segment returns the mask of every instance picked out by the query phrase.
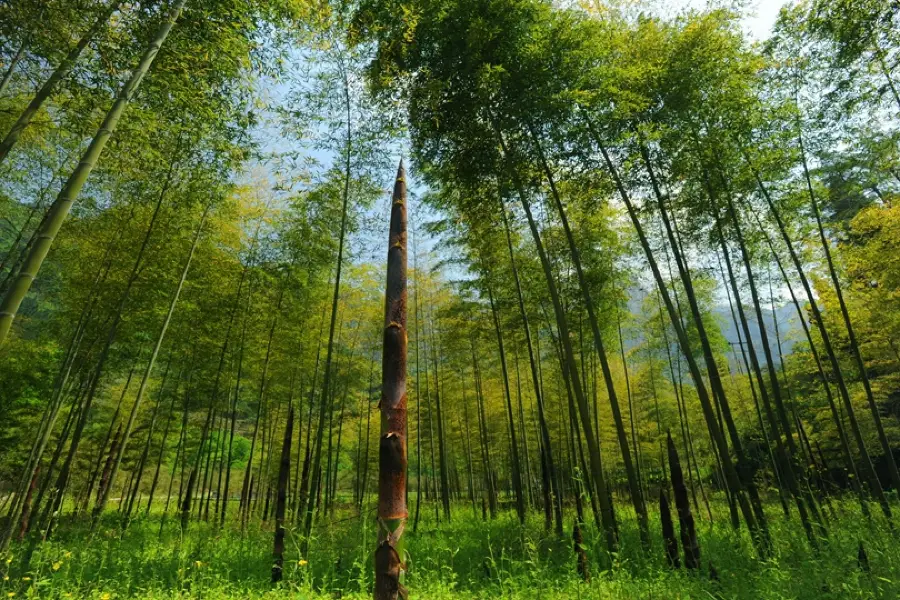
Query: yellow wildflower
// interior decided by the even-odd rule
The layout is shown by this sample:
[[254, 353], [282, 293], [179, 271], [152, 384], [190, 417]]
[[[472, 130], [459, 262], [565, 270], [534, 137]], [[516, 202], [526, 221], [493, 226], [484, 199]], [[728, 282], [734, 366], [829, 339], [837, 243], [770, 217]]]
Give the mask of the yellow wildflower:
[[58, 562], [53, 563], [52, 567], [53, 571], [58, 571], [60, 568], [62, 564], [60, 561], [56, 561]]
[[195, 567], [199, 568], [202, 567], [203, 563], [199, 560], [198, 560], [194, 562], [195, 566]]
[[298, 561], [298, 565], [301, 566], [306, 566], [308, 563], [308, 561], [304, 559], [302, 559]]
[[22, 576], [22, 580], [27, 582], [31, 580], [31, 578], [27, 576], [23, 577]]
[[6, 595], [10, 598], [14, 597], [15, 596], [15, 592], [10, 592]]
[[110, 600], [111, 596], [112, 595], [108, 592], [105, 593], [100, 596], [100, 600]]
[[71, 558], [72, 554], [72, 552], [71, 551], [67, 551], [64, 553], [64, 557], [67, 558]]
[[9, 580], [9, 576], [8, 575], [4, 575], [3, 577], [3, 581], [7, 581]]

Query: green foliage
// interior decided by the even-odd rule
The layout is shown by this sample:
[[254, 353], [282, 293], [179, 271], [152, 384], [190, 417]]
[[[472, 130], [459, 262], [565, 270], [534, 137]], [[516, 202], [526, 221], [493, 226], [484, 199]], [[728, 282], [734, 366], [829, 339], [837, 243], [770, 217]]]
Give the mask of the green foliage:
[[[419, 534], [407, 538], [412, 565], [407, 584], [426, 597], [447, 600], [458, 598], [588, 598], [600, 600], [664, 595], [669, 598], [693, 598], [714, 595], [737, 599], [789, 597], [801, 600], [889, 597], [897, 593], [898, 565], [890, 531], [884, 526], [860, 531], [856, 523], [863, 517], [847, 504], [841, 503], [842, 520], [836, 522], [822, 552], [815, 553], [804, 547], [800, 527], [777, 519], [773, 535], [783, 549], [770, 561], [747, 560], [743, 552], [749, 540], [736, 538], [728, 523], [724, 502], [716, 502], [716, 512], [723, 517], [714, 524], [697, 523], [704, 556], [712, 556], [720, 581], [668, 568], [661, 549], [648, 559], [626, 549], [638, 543], [636, 527], [626, 526], [622, 533], [626, 551], [602, 568], [602, 540], [589, 525], [584, 538], [594, 578], [588, 585], [577, 576], [568, 541], [544, 534], [534, 518], [521, 530], [511, 512], [488, 524], [464, 518], [438, 528], [427, 513]], [[271, 530], [254, 527], [243, 537], [237, 529], [219, 530], [200, 524], [179, 544], [176, 524], [171, 522], [158, 539], [158, 516], [136, 520], [121, 538], [113, 521], [103, 524], [96, 544], [78, 544], [83, 531], [77, 528], [61, 533], [58, 541], [44, 546], [27, 570], [22, 570], [16, 553], [4, 570], [1, 592], [24, 596], [33, 592], [49, 598], [164, 598], [276, 598], [288, 593], [304, 598], [369, 598], [371, 593], [370, 553], [375, 534], [375, 527], [355, 516], [338, 514], [334, 522], [317, 527], [308, 559], [300, 559], [288, 533], [284, 583], [272, 590], [267, 576], [271, 560], [268, 549]], [[857, 545], [862, 539], [871, 562], [871, 574], [864, 573], [856, 564]], [[656, 518], [652, 524], [657, 549], [663, 547]]]

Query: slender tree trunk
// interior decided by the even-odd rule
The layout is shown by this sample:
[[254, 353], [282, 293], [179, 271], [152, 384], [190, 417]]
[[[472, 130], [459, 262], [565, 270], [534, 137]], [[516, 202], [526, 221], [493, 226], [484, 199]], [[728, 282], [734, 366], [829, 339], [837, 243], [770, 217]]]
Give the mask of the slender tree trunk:
[[[69, 477], [72, 464], [80, 442], [101, 377], [104, 366], [118, 331], [118, 327], [120, 323], [132, 289], [140, 273], [144, 254], [148, 246], [163, 201], [171, 184], [175, 161], [173, 159], [167, 176], [157, 200], [151, 219], [137, 254], [124, 290], [120, 298], [103, 347], [99, 355], [81, 417], [76, 425], [66, 460], [62, 467], [55, 487], [57, 491], [54, 510], [58, 509], [61, 504]], [[103, 495], [97, 498], [105, 502], [104, 496], [108, 498], [108, 491], [104, 491]], [[0, 324], [0, 336], [2, 336], [2, 324]], [[100, 513], [95, 510], [95, 515]]]
[[[208, 431], [206, 439], [209, 442], [206, 449], [205, 458], [205, 463], [202, 468], [203, 472], [202, 482], [199, 491], [199, 501], [196, 506], [196, 511], [195, 520], [203, 519], [204, 511], [204, 505], [208, 505], [207, 501], [211, 492], [210, 487], [210, 475], [211, 471], [210, 466], [217, 447], [221, 436], [217, 434], [215, 442], [216, 447], [212, 447], [213, 442], [212, 431]], [[219, 409], [214, 409], [211, 421], [211, 429], [215, 428], [216, 419], [220, 414]]]
[[[62, 455], [71, 430], [75, 423], [79, 420], [85, 396], [84, 392], [89, 385], [89, 381], [87, 381], [72, 404], [46, 473], [45, 478], [33, 507], [33, 512], [37, 512], [45, 493], [50, 487], [51, 476]], [[46, 523], [50, 522], [56, 502], [57, 492], [51, 488], [50, 498], [44, 507], [37, 524], [40, 530], [46, 529]]]
[[81, 53], [106, 24], [121, 4], [121, 0], [112, 0], [106, 9], [102, 10], [92, 25], [63, 59], [51, 75], [37, 91], [34, 96], [0, 144], [0, 165], [4, 161], [22, 133], [28, 126], [43, 104], [54, 92], [58, 84], [66, 78], [76, 63]]
[[614, 421], [622, 459], [627, 478], [633, 506], [637, 514], [642, 544], [648, 550], [650, 542], [647, 512], [640, 483], [638, 470], [632, 461], [631, 451], [620, 408], [610, 366], [602, 338], [591, 294], [583, 270], [579, 251], [575, 242], [562, 201], [556, 186], [554, 178], [537, 135], [529, 125], [529, 130], [540, 160], [541, 166], [547, 179], [567, 240], [571, 257], [585, 304], [597, 354], [601, 366]]
[[[435, 448], [434, 444], [435, 434], [433, 397], [430, 391], [430, 387], [428, 373], [428, 349], [426, 344], [425, 350], [426, 352], [425, 385], [426, 383], [425, 396], [427, 400], [428, 416], [428, 433], [430, 464], [430, 481], [431, 487], [429, 491], [429, 499], [436, 501], [438, 496], [437, 481], [436, 475], [438, 471], [435, 454]], [[440, 510], [437, 503], [433, 502], [436, 523], [440, 524]], [[423, 336], [427, 330], [427, 325], [423, 325]]]
[[[762, 534], [762, 546], [757, 546], [763, 553], [767, 553], [768, 537], [765, 527], [757, 522], [757, 517], [743, 493], [744, 485], [729, 456], [725, 438], [718, 424], [711, 400], [701, 373], [693, 355], [691, 345], [674, 306], [639, 219], [629, 196], [604, 146], [595, 132], [591, 123], [587, 121], [590, 132], [603, 156], [606, 166], [613, 178], [620, 196], [625, 203], [629, 215], [654, 276], [657, 287], [663, 299], [679, 343], [688, 365], [712, 439], [720, 454], [729, 488], [736, 495], [749, 530], [756, 536], [759, 528]], [[702, 320], [687, 277], [683, 277], [705, 356], [711, 359], [708, 340], [702, 328]], [[714, 367], [707, 370], [712, 383], [720, 388], [721, 382]], [[732, 439], [739, 461], [743, 458], [739, 440]], [[653, 178], [654, 191], [662, 209], [662, 196]], [[726, 411], [727, 404], [722, 393], [722, 408]], [[736, 430], [730, 432], [733, 438], [738, 438]], [[648, 159], [645, 155], [645, 165], [650, 166]], [[734, 423], [729, 419], [729, 430]], [[672, 242], [673, 251], [678, 248]]]
[[[118, 469], [127, 444], [151, 374], [173, 315], [177, 306], [178, 300], [189, 272], [191, 263], [207, 217], [210, 205], [207, 205], [202, 215], [176, 288], [171, 299], [170, 303], [145, 370], [124, 431], [120, 451], [112, 467], [112, 477], [114, 478]], [[93, 517], [92, 530], [94, 529], [97, 519], [105, 507], [108, 497], [109, 489], [107, 488], [94, 509]], [[153, 219], [155, 220], [168, 183], [157, 204]], [[171, 179], [175, 161], [172, 161], [167, 181]], [[144, 245], [146, 246], [147, 238], [145, 238]]]
[[596, 493], [601, 506], [601, 518], [608, 551], [615, 552], [618, 546], [615, 530], [613, 508], [609, 502], [598, 441], [594, 434], [589, 407], [581, 386], [569, 337], [568, 322], [562, 306], [554, 277], [523, 186], [513, 166], [508, 146], [499, 129], [495, 124], [499, 141], [508, 165], [508, 170], [520, 198], [539, 257], [551, 297], [562, 343], [566, 365], [569, 372], [589, 451], [590, 461]]
[[533, 492], [533, 481], [532, 477], [528, 441], [528, 429], [526, 428], [524, 408], [522, 397], [522, 385], [521, 372], [519, 366], [519, 359], [518, 344], [514, 345], [514, 363], [516, 378], [516, 392], [518, 412], [518, 421], [517, 425], [522, 436], [522, 454], [524, 466], [523, 483], [527, 507], [535, 507], [535, 500]]
[[338, 421], [338, 431], [337, 440], [335, 448], [334, 471], [331, 481], [330, 503], [328, 507], [328, 513], [333, 514], [335, 501], [337, 493], [340, 461], [340, 457], [342, 441], [343, 425], [349, 385], [349, 381], [344, 387], [341, 399], [341, 404]]
[[[757, 184], [775, 221], [805, 292], [812, 317], [818, 330], [832, 369], [844, 407], [847, 411], [851, 429], [860, 455], [860, 464], [869, 486], [881, 506], [886, 518], [891, 519], [891, 509], [874, 469], [870, 456], [866, 447], [849, 393], [843, 373], [811, 285], [781, 215], [755, 167], [750, 160], [748, 154], [743, 154], [753, 170]], [[836, 421], [842, 420], [837, 416]]]
[[[158, 483], [162, 465], [165, 457], [166, 445], [171, 424], [174, 417], [175, 406], [178, 389], [178, 385], [176, 382], [176, 389], [172, 395], [172, 402], [169, 408], [168, 414], [164, 428], [154, 474], [148, 495], [148, 500], [145, 513], [149, 515]], [[174, 480], [175, 476], [174, 465], [170, 475], [171, 480]]]
[[[830, 385], [821, 360], [817, 347], [805, 318], [803, 310], [791, 284], [791, 279], [786, 272], [780, 256], [775, 247], [772, 240], [764, 228], [756, 215], [758, 227], [765, 237], [769, 248], [775, 260], [788, 291], [798, 316], [813, 358], [817, 368], [818, 375], [827, 399], [833, 420], [837, 429], [846, 462], [851, 474], [851, 485], [859, 497], [862, 512], [868, 517], [870, 513], [866, 496], [862, 488], [859, 475], [844, 425], [837, 408]], [[784, 363], [782, 359], [782, 367], [784, 370]]]
[[17, 539], [20, 543], [23, 540], [26, 532], [28, 530], [32, 507], [32, 497], [36, 488], [39, 475], [40, 467], [38, 467], [34, 472], [34, 473], [23, 503], [22, 516], [19, 525]]
[[422, 435], [421, 414], [422, 399], [420, 386], [419, 343], [420, 338], [419, 323], [419, 298], [421, 291], [418, 275], [415, 231], [412, 227], [413, 257], [414, 308], [415, 365], [416, 430], [416, 506], [413, 521], [413, 533], [417, 532], [422, 501], [421, 439]]
[[[72, 335], [65, 357], [55, 380], [52, 395], [49, 402], [48, 416], [42, 423], [42, 428], [33, 445], [28, 464], [24, 470], [17, 489], [11, 495], [12, 501], [7, 514], [10, 526], [6, 528], [0, 541], [0, 549], [6, 548], [12, 534], [11, 524], [21, 520], [21, 503], [36, 469], [40, 463], [53, 431], [57, 419], [64, 402], [66, 386], [72, 372], [76, 357], [95, 306], [94, 300], [100, 283], [106, 273], [107, 259], [113, 244], [108, 244], [101, 266], [98, 270]], [[43, 479], [37, 498], [32, 507], [32, 512], [37, 512], [51, 478], [57, 460], [53, 460]], [[70, 410], [63, 430], [68, 433], [73, 410]], [[58, 451], [53, 458], [58, 459]]]
[[372, 363], [373, 367], [370, 376], [370, 384], [364, 396], [365, 400], [364, 409], [366, 416], [366, 424], [364, 441], [365, 445], [361, 459], [361, 464], [362, 472], [360, 477], [358, 509], [359, 514], [363, 514], [368, 488], [368, 482], [370, 455], [371, 413], [371, 395], [374, 389], [374, 366], [375, 362], [373, 359]]
[[[37, 497], [33, 502], [31, 510], [32, 514], [38, 514], [42, 504], [43, 498], [52, 480], [52, 476], [60, 458], [74, 421], [77, 420], [81, 405], [82, 395], [79, 393], [73, 400], [72, 404], [64, 422], [62, 430], [56, 444], [56, 446], [40, 486]], [[46, 508], [40, 516], [37, 525], [40, 530], [48, 512]], [[13, 518], [9, 515], [8, 519], [13, 523]]]
[[490, 286], [488, 286], [488, 293], [492, 317], [497, 337], [506, 402], [508, 422], [511, 439], [512, 459], [512, 479], [516, 502], [517, 515], [521, 524], [525, 525], [525, 500], [521, 475], [522, 471], [517, 440], [516, 429], [509, 386], [508, 370], [499, 316]]
[[487, 421], [484, 411], [484, 402], [481, 383], [480, 371], [473, 337], [471, 341], [473, 361], [473, 370], [475, 382], [476, 402], [477, 407], [482, 454], [482, 465], [484, 473], [485, 486], [491, 519], [496, 518], [497, 508], [497, 493], [492, 473], [492, 465], [489, 440]]
[[[219, 436], [219, 441], [217, 450], [218, 454], [217, 462], [216, 495], [216, 499], [213, 516], [214, 523], [219, 523], [222, 507], [223, 492], [222, 488], [224, 471], [231, 466], [226, 466], [225, 445], [225, 437], [224, 432], [227, 427], [227, 417], [224, 413], [222, 416], [222, 424], [219, 430], [224, 433]], [[207, 511], [206, 517], [208, 521], [209, 516]]]
[[[783, 483], [778, 460], [772, 448], [770, 436], [764, 423], [756, 386], [754, 379], [756, 371], [752, 369], [745, 343], [752, 349], [752, 342], [745, 342], [745, 335], [743, 331], [744, 321], [739, 319], [732, 300], [732, 293], [728, 286], [730, 281], [721, 262], [721, 258], [717, 255], [722, 280], [729, 306], [732, 322], [738, 337], [737, 344], [740, 348], [741, 358], [737, 365], [739, 375], [743, 376], [742, 365], [747, 371], [747, 379], [750, 390], [760, 432], [763, 437], [763, 441], [767, 450], [778, 488], [779, 498], [786, 519], [790, 519], [790, 511], [788, 501], [786, 497], [786, 487]], [[737, 355], [732, 345], [732, 350], [737, 361]], [[736, 301], [741, 302], [739, 296]]]
[[19, 273], [0, 303], [0, 346], [5, 341], [17, 312], [51, 247], [56, 236], [111, 136], [114, 132], [123, 113], [150, 67], [188, 0], [177, 0], [168, 17], [163, 21], [126, 84], [122, 87], [116, 100], [106, 115], [95, 136], [54, 202]]
[[[295, 519], [298, 526], [301, 522], [301, 518], [305, 517], [309, 496], [309, 487], [311, 461], [312, 423], [314, 404], [314, 400], [316, 396], [316, 386], [320, 361], [322, 332], [324, 328], [325, 316], [323, 307], [323, 314], [320, 320], [321, 325], [319, 331], [315, 366], [309, 394], [309, 406], [303, 466], [302, 470], [298, 501], [299, 505]], [[245, 493], [242, 493], [242, 503], [249, 502], [249, 480], [245, 480]]]
[[[797, 450], [790, 423], [784, 403], [776, 367], [763, 317], [762, 308], [750, 257], [734, 203], [730, 191], [726, 189], [727, 210], [738, 242], [747, 275], [748, 283], [757, 320], [760, 338], [767, 364], [767, 369], [776, 411], [775, 415], [769, 414], [769, 418], [778, 417], [786, 442], [784, 474], [789, 487], [796, 496], [798, 509], [811, 544], [817, 546], [815, 533], [827, 537], [827, 531], [824, 526], [815, 501], [806, 484], [804, 470], [800, 467], [798, 476], [795, 470], [795, 458]], [[757, 363], [756, 367], [760, 384], [760, 395], [768, 412], [767, 395]], [[757, 358], [748, 333], [749, 329], [745, 323], [744, 331], [750, 351], [751, 363]], [[732, 285], [740, 316], [743, 310], [734, 280], [732, 275]], [[730, 272], [730, 261], [726, 251], [725, 260]], [[776, 439], [776, 448], [781, 440]], [[742, 321], [746, 323], [746, 319], [742, 317]], [[816, 533], [812, 530], [816, 525]], [[806, 513], [808, 508], [809, 517]]]
[[181, 502], [181, 527], [182, 533], [186, 533], [188, 526], [191, 512], [193, 491], [200, 468], [200, 463], [203, 455], [203, 451], [208, 435], [209, 429], [213, 419], [214, 413], [214, 407], [211, 405], [208, 411], [200, 436], [197, 452], [191, 464], [187, 482]]
[[900, 476], [890, 443], [886, 435], [881, 419], [880, 412], [874, 397], [868, 374], [855, 333], [831, 252], [830, 243], [826, 236], [818, 203], [807, 164], [806, 154], [804, 149], [802, 133], [798, 133], [798, 140], [801, 153], [804, 176], [821, 244], [823, 249], [830, 278], [834, 287], [842, 318], [846, 329], [851, 350], [854, 359], [865, 391], [867, 400], [887, 467], [890, 481], [895, 490], [900, 490]]
[[138, 463], [135, 478], [135, 483], [129, 495], [125, 510], [125, 519], [123, 523], [123, 529], [125, 529], [129, 521], [149, 454], [156, 423], [162, 403], [165, 386], [171, 364], [171, 355], [168, 361], [161, 381], [156, 405], [152, 413], [151, 419], [148, 428], [147, 438]]
[[[796, 476], [793, 470], [792, 457], [787, 452], [779, 430], [779, 423], [771, 406], [766, 384], [763, 378], [758, 359], [740, 297], [727, 248], [724, 241], [721, 237], [722, 249], [742, 329], [743, 329], [745, 342], [748, 346], [748, 352], [771, 431], [770, 438], [774, 439], [776, 447], [776, 455], [784, 468], [781, 471], [786, 481], [789, 493], [794, 497], [801, 520], [811, 545], [815, 547], [817, 543], [815, 537], [807, 510], [800, 493]], [[765, 330], [764, 322], [760, 322], [759, 331]], [[790, 431], [785, 434], [786, 438], [792, 439]], [[720, 237], [722, 233], [720, 224], [717, 219]], [[767, 344], [767, 338], [763, 338], [762, 343]]]
[[444, 424], [444, 417], [442, 407], [442, 396], [440, 388], [441, 382], [439, 366], [439, 348], [436, 337], [434, 319], [432, 314], [431, 334], [432, 342], [432, 352], [434, 375], [436, 416], [438, 428], [438, 447], [440, 462], [441, 499], [445, 517], [449, 523], [451, 519], [450, 493], [450, 486], [448, 462], [448, 454]]
[[119, 416], [137, 365], [137, 360], [132, 365], [116, 407], [108, 427], [103, 441], [99, 447], [96, 460], [88, 481], [84, 496], [83, 504], [78, 509], [78, 511], [86, 511], [89, 505], [90, 497], [97, 479], [100, 475], [102, 470], [104, 453], [119, 423]]
[[[303, 442], [303, 406], [302, 402], [305, 388], [305, 382], [303, 374], [301, 373], [299, 388], [300, 392], [296, 411], [295, 411], [297, 422], [296, 427], [297, 431], [296, 454], [294, 460], [294, 473], [291, 481], [292, 489], [290, 499], [291, 520], [295, 522], [299, 514], [299, 486], [302, 462]], [[303, 355], [302, 345], [301, 343], [297, 353], [299, 355]], [[295, 373], [292, 369], [292, 374], [291, 385], [293, 386]]]
[[636, 418], [634, 410], [634, 404], [627, 359], [624, 343], [624, 338], [622, 330], [621, 315], [620, 307], [617, 304], [616, 311], [617, 330], [620, 354], [623, 366], [623, 373], [626, 385], [626, 389], [628, 408], [631, 440], [634, 450], [636, 476], [642, 490], [646, 495], [646, 491], [643, 486], [644, 482], [644, 478], [641, 469], [641, 454], [637, 431]]
[[460, 388], [462, 392], [463, 418], [463, 425], [462, 430], [464, 438], [463, 441], [466, 454], [467, 482], [469, 498], [473, 509], [473, 518], [477, 518], [477, 508], [475, 500], [474, 464], [472, 456], [471, 445], [471, 431], [469, 422], [468, 401], [466, 394], [466, 384], [464, 378], [464, 370], [460, 370]]
[[[241, 507], [246, 510], [247, 504], [244, 497], [249, 487], [249, 481], [258, 433], [266, 386], [273, 341], [283, 301], [286, 282], [282, 281], [279, 291], [278, 299], [269, 332], [264, 362], [260, 380], [260, 385], [258, 397], [258, 405], [249, 455], [242, 488]], [[229, 465], [231, 460], [235, 422], [233, 418], [229, 440]], [[230, 471], [226, 476], [225, 491], [227, 497], [230, 485]], [[224, 505], [221, 517], [221, 524], [225, 522], [225, 510]], [[247, 520], [242, 514], [242, 524]]]
[[329, 334], [324, 371], [322, 397], [317, 430], [318, 434], [312, 464], [312, 483], [310, 491], [310, 498], [305, 515], [304, 534], [301, 544], [301, 555], [305, 556], [308, 552], [310, 535], [312, 530], [313, 510], [321, 489], [321, 465], [322, 443], [325, 430], [325, 420], [330, 390], [331, 368], [339, 296], [345, 239], [348, 218], [352, 152], [352, 127], [350, 115], [351, 108], [349, 94], [349, 85], [345, 74], [344, 97], [346, 112], [346, 137], [344, 163], [344, 181], [336, 272], [332, 302]]
[[27, 42], [23, 40], [16, 52], [11, 59], [9, 64], [0, 82], [0, 97], [5, 93], [16, 67], [20, 61], [26, 47]]
[[277, 494], [275, 513], [275, 528], [273, 553], [274, 557], [274, 564], [272, 568], [272, 582], [277, 583], [283, 579], [283, 567], [285, 547], [285, 529], [284, 525], [286, 512], [288, 482], [290, 470], [290, 457], [294, 418], [294, 405], [289, 404], [281, 455], [278, 477]]
[[529, 362], [532, 378], [532, 383], [535, 393], [538, 415], [541, 442], [542, 462], [542, 471], [545, 475], [543, 483], [547, 528], [549, 530], [551, 498], [556, 526], [556, 533], [561, 538], [563, 534], [562, 511], [559, 491], [555, 487], [555, 468], [552, 453], [549, 430], [547, 423], [537, 365], [538, 360], [535, 356], [521, 285], [515, 260], [506, 208], [501, 197], [500, 202], [501, 214], [503, 221], [512, 272], [516, 288], [519, 312], [523, 325], [526, 343], [529, 355]]

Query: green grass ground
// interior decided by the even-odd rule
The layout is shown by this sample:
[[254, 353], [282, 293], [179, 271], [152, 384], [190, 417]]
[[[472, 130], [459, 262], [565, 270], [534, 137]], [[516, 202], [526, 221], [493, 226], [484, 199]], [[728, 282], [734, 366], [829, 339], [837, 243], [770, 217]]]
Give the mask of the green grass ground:
[[[641, 555], [635, 526], [625, 507], [619, 506], [623, 546], [619, 556], [607, 557], [593, 528], [587, 531], [592, 580], [586, 584], [578, 580], [570, 540], [546, 535], [536, 513], [523, 531], [510, 512], [489, 523], [474, 519], [469, 505], [456, 505], [453, 522], [436, 525], [430, 505], [423, 508], [423, 518], [416, 533], [409, 528], [405, 538], [412, 562], [407, 584], [413, 598], [435, 600], [464, 598], [545, 599], [684, 599], [688, 598], [793, 599], [900, 598], [900, 546], [895, 535], [883, 521], [867, 522], [852, 503], [839, 503], [819, 552], [811, 550], [798, 523], [787, 523], [776, 505], [769, 512], [775, 550], [768, 560], [755, 559], [749, 537], [733, 532], [724, 511], [715, 523], [697, 522], [704, 566], [702, 574], [666, 568], [657, 521], [651, 524], [655, 535], [652, 557]], [[318, 525], [307, 562], [299, 560], [296, 538], [289, 537], [284, 584], [274, 589], [270, 584], [272, 533], [264, 523], [243, 535], [234, 527], [219, 529], [195, 522], [182, 541], [175, 519], [168, 521], [160, 539], [160, 516], [135, 520], [123, 536], [115, 529], [119, 521], [112, 512], [91, 541], [83, 524], [62, 524], [56, 538], [36, 551], [27, 569], [21, 564], [25, 549], [14, 545], [3, 569], [0, 598], [48, 598], [133, 599], [205, 598], [210, 600], [280, 598], [369, 598], [372, 581], [371, 556], [375, 536], [374, 521], [344, 512]], [[863, 541], [872, 570], [867, 573], [857, 566], [858, 542]], [[706, 573], [711, 558], [720, 579], [712, 582]]]

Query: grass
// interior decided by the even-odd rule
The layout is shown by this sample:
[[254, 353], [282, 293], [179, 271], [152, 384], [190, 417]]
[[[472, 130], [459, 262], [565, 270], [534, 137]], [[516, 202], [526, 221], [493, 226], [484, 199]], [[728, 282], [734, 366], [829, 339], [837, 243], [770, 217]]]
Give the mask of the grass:
[[[423, 519], [416, 533], [409, 528], [404, 538], [411, 558], [407, 584], [412, 597], [433, 600], [464, 598], [543, 599], [679, 599], [696, 598], [777, 599], [900, 599], [900, 551], [896, 536], [883, 521], [868, 522], [850, 501], [835, 503], [835, 515], [828, 525], [829, 537], [820, 541], [820, 551], [810, 550], [797, 519], [787, 523], [775, 504], [769, 512], [774, 552], [767, 560], [755, 559], [749, 537], [733, 532], [721, 505], [715, 523], [697, 522], [704, 568], [700, 574], [668, 569], [664, 560], [658, 520], [652, 523], [655, 536], [652, 554], [646, 557], [640, 550], [636, 527], [625, 505], [618, 506], [623, 548], [617, 556], [606, 556], [596, 530], [588, 526], [586, 534], [593, 581], [585, 585], [577, 577], [570, 538], [560, 539], [543, 533], [541, 516], [535, 513], [523, 530], [510, 512], [486, 523], [465, 504], [454, 505], [454, 521], [437, 525], [431, 506], [423, 506]], [[374, 520], [339, 511], [333, 520], [322, 520], [315, 529], [308, 561], [300, 561], [296, 537], [290, 535], [284, 583], [275, 589], [270, 583], [272, 538], [271, 524], [258, 524], [242, 535], [236, 524], [221, 529], [195, 522], [182, 540], [176, 520], [169, 518], [160, 539], [160, 515], [137, 519], [122, 535], [113, 511], [89, 542], [86, 523], [63, 523], [55, 539], [38, 549], [27, 567], [21, 563], [25, 548], [14, 545], [1, 571], [0, 598], [170, 599], [175, 598], [235, 599], [240, 598], [362, 599], [371, 597], [371, 557], [375, 535]], [[872, 570], [867, 573], [857, 565], [858, 542], [864, 543]], [[720, 578], [713, 582], [706, 573], [711, 558]]]

